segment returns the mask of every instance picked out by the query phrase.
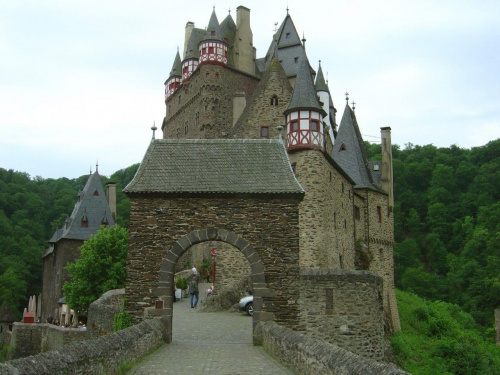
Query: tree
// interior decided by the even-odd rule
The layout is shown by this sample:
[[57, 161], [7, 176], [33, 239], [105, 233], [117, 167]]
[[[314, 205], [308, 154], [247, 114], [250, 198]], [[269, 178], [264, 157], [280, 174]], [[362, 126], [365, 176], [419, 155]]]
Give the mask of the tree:
[[71, 281], [64, 283], [63, 288], [67, 304], [79, 314], [86, 315], [89, 305], [107, 291], [113, 289], [123, 288], [125, 284], [126, 270], [125, 266], [126, 262], [128, 235], [128, 231], [124, 228], [117, 225], [107, 228], [101, 228], [97, 234], [93, 236], [80, 247], [81, 253], [81, 257], [74, 263], [68, 264], [67, 268]]

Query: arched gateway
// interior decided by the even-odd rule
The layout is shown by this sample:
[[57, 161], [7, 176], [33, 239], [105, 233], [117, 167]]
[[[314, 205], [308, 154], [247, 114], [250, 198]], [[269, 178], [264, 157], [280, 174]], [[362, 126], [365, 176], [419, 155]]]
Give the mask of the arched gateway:
[[273, 320], [284, 326], [299, 330], [299, 307], [297, 301], [299, 297], [299, 206], [304, 194], [291, 169], [283, 143], [279, 140], [155, 140], [150, 145], [134, 179], [124, 190], [131, 200], [130, 233], [126, 286], [127, 310], [133, 312], [137, 320], [142, 317], [145, 308], [153, 306], [160, 297], [166, 302], [162, 314], [166, 322], [165, 340], [170, 343], [172, 336], [172, 287], [175, 265], [180, 256], [192, 246], [207, 241], [220, 241], [230, 244], [242, 252], [250, 264], [254, 295], [253, 335], [255, 344], [261, 343], [258, 326], [260, 321]]

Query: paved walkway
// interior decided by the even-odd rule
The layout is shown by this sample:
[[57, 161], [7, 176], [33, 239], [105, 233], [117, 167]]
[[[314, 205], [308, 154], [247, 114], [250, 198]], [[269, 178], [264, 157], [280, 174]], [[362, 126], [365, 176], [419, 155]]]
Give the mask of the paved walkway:
[[[231, 312], [204, 313], [190, 308], [189, 297], [179, 302], [174, 302], [173, 333], [173, 340], [171, 344], [166, 344], [145, 358], [127, 373], [131, 375], [154, 375], [213, 374], [219, 375], [234, 374], [243, 375], [252, 374], [287, 375], [294, 374], [271, 357], [261, 347], [252, 345], [252, 318], [243, 313]], [[206, 288], [208, 284], [200, 284], [200, 301], [198, 309], [206, 297]]]

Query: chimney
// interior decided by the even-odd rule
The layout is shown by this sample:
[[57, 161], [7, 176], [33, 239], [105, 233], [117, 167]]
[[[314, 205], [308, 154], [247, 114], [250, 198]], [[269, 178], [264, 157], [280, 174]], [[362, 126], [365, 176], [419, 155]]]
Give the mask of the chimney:
[[192, 22], [190, 21], [186, 23], [185, 32], [185, 40], [183, 52], [181, 59], [182, 60], [186, 57], [187, 49], [188, 44], [191, 37], [191, 35], [195, 25], [194, 22]]
[[382, 163], [380, 175], [381, 186], [384, 191], [388, 193], [388, 200], [389, 211], [392, 212], [394, 206], [393, 187], [393, 175], [392, 152], [391, 131], [391, 127], [382, 127], [381, 132]]
[[250, 24], [250, 9], [243, 6], [239, 6], [236, 11], [237, 15], [237, 19], [236, 24], [237, 28], [235, 37], [234, 48], [235, 52], [234, 56], [236, 68], [251, 75], [255, 75], [255, 62], [254, 55], [255, 53], [253, 45], [253, 35]]
[[106, 185], [106, 193], [108, 205], [110, 209], [113, 220], [114, 221], [116, 222], [116, 183], [112, 182], [108, 182]]

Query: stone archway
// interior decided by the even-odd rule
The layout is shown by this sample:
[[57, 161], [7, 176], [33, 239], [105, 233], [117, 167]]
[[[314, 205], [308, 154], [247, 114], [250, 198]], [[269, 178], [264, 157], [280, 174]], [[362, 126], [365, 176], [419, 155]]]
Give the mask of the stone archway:
[[223, 229], [213, 228], [206, 228], [208, 229], [195, 230], [184, 236], [175, 242], [162, 261], [158, 279], [159, 283], [158, 288], [154, 290], [154, 294], [165, 301], [164, 313], [162, 318], [165, 322], [166, 332], [164, 333], [166, 342], [171, 342], [172, 338], [173, 300], [172, 294], [174, 278], [174, 269], [178, 259], [190, 248], [194, 245], [208, 241], [220, 241], [231, 245], [240, 250], [250, 264], [252, 281], [254, 294], [254, 311], [252, 324], [253, 340], [255, 345], [261, 344], [262, 338], [260, 332], [259, 325], [262, 315], [262, 298], [271, 296], [273, 293], [268, 289], [265, 276], [264, 265], [257, 251], [242, 237], [232, 232]]

